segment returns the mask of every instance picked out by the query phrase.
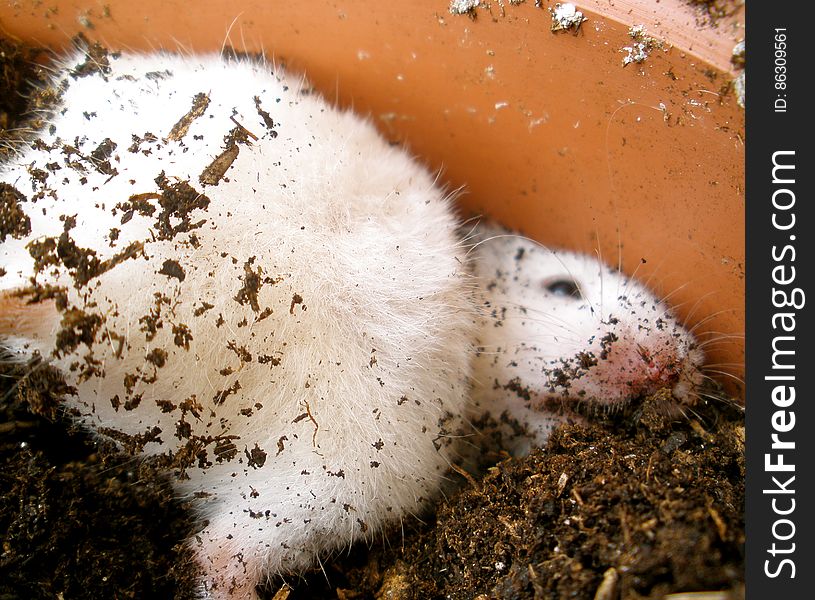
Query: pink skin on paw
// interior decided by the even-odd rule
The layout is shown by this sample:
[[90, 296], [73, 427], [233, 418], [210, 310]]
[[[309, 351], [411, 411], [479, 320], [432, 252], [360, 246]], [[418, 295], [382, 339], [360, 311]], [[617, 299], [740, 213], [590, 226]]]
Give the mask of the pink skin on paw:
[[203, 572], [202, 583], [205, 598], [213, 600], [252, 600], [257, 598], [255, 587], [262, 571], [262, 562], [259, 557], [244, 553], [244, 549], [240, 548], [231, 539], [213, 535], [212, 531], [208, 528], [195, 536], [192, 542], [197, 563]]

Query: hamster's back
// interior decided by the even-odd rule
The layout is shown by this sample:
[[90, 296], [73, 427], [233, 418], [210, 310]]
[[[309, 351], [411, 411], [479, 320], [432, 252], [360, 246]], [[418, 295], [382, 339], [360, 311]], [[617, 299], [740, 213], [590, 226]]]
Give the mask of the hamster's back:
[[41, 139], [3, 168], [0, 178], [24, 219], [0, 244], [1, 289], [54, 303], [55, 308], [26, 327], [27, 341], [17, 341], [18, 351], [51, 357], [79, 392], [67, 402], [83, 423], [145, 454], [163, 454], [176, 475], [179, 491], [200, 496], [199, 509], [209, 525], [197, 538], [210, 583], [235, 577], [253, 583], [262, 570], [301, 570], [319, 554], [372, 534], [386, 523], [418, 510], [435, 491], [456, 451], [451, 445], [465, 408], [473, 316], [462, 251], [450, 205], [429, 174], [357, 116], [332, 108], [294, 79], [261, 62], [154, 55], [126, 55], [87, 65], [83, 55], [68, 59], [61, 70], [62, 104]]

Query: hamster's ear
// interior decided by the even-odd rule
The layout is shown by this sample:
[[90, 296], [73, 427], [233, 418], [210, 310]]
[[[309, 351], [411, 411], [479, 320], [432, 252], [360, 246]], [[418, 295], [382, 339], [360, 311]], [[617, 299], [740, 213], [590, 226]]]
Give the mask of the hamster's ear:
[[11, 291], [0, 292], [0, 336], [10, 336], [41, 341], [46, 341], [48, 336], [52, 335], [54, 327], [59, 322], [60, 317], [53, 300], [47, 300], [34, 303], [30, 303], [24, 298]]

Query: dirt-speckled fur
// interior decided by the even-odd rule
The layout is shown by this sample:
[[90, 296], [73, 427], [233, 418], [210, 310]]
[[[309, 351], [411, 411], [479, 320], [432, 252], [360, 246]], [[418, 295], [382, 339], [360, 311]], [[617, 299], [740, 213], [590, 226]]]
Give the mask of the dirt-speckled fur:
[[[26, 288], [36, 269], [36, 289], [56, 291], [60, 311], [49, 310], [26, 329], [31, 339], [19, 352], [39, 352], [67, 371], [80, 392], [67, 403], [90, 429], [127, 433], [125, 444], [149, 454], [165, 454], [177, 475], [178, 492], [195, 497], [204, 529], [193, 539], [212, 596], [249, 597], [263, 573], [301, 571], [324, 554], [377, 534], [383, 526], [420, 511], [436, 493], [457, 450], [451, 442], [461, 425], [468, 392], [470, 342], [474, 321], [465, 256], [449, 201], [429, 173], [400, 149], [389, 146], [364, 119], [333, 108], [303, 88], [301, 81], [257, 62], [159, 55], [110, 57], [110, 70], [75, 77], [70, 71], [86, 57], [72, 56], [62, 67], [63, 105], [38, 143], [3, 168], [1, 178], [25, 197], [23, 209], [31, 220], [31, 234], [6, 239], [0, 248], [3, 290]], [[218, 156], [235, 159], [217, 182], [203, 183], [202, 173]], [[177, 127], [201, 93], [209, 100], [203, 113], [189, 120], [186, 134]], [[30, 252], [32, 241], [44, 243], [36, 266]]]
[[113, 438], [130, 451], [162, 460], [174, 474], [178, 493], [194, 499], [203, 528], [190, 541], [203, 569], [202, 594], [212, 598], [253, 598], [255, 584], [268, 574], [301, 572], [321, 558], [423, 510], [438, 494], [450, 467], [477, 444], [490, 442], [471, 428], [472, 420], [497, 429], [507, 447], [518, 454], [541, 442], [563, 417], [551, 404], [591, 401], [607, 406], [660, 387], [671, 387], [679, 404], [693, 402], [702, 356], [691, 337], [646, 289], [589, 257], [549, 250], [489, 225], [480, 225], [471, 239], [462, 235], [448, 199], [424, 167], [383, 140], [366, 120], [328, 105], [293, 78], [259, 61], [154, 54], [113, 56], [89, 65], [80, 53], [61, 64], [54, 85], [62, 88], [62, 105], [38, 140], [0, 170], [10, 222], [0, 243], [0, 333], [21, 358], [37, 352], [62, 368], [78, 392], [66, 405], [86, 427]]

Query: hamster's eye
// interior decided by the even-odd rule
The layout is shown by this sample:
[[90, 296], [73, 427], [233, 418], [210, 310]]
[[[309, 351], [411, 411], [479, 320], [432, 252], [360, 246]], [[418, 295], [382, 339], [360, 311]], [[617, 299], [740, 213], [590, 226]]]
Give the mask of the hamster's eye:
[[558, 279], [544, 283], [546, 291], [556, 296], [566, 297], [581, 298], [582, 295], [576, 281], [569, 279]]

